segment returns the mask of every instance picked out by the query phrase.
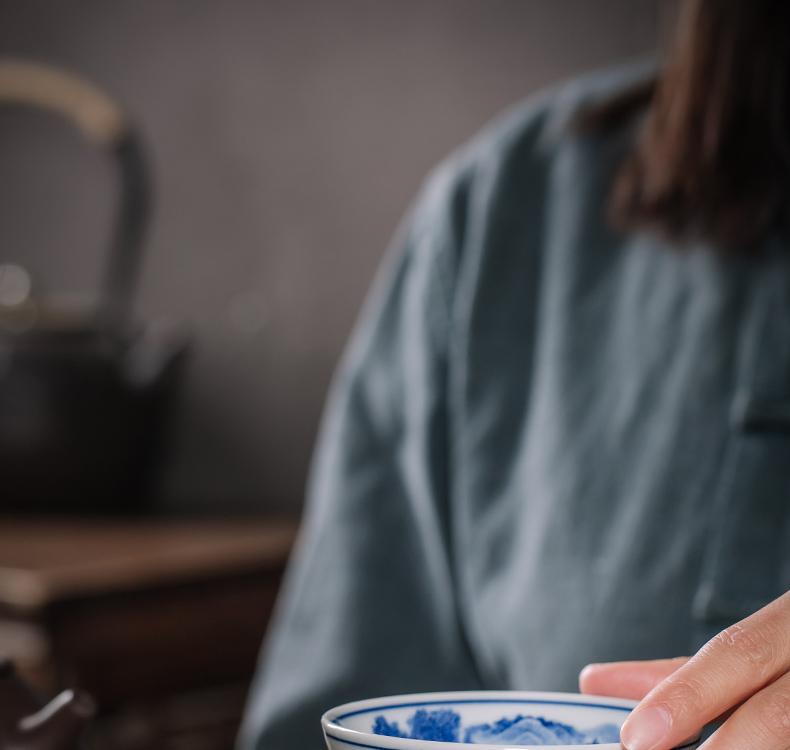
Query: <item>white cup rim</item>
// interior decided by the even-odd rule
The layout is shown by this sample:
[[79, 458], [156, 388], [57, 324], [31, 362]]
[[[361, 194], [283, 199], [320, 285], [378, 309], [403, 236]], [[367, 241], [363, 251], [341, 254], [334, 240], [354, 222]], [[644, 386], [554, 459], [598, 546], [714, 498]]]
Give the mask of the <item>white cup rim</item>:
[[[368, 749], [411, 750], [417, 742], [429, 742], [432, 750], [458, 750], [465, 747], [481, 750], [526, 750], [531, 747], [535, 750], [582, 750], [593, 747], [597, 750], [620, 750], [620, 743], [605, 743], [593, 745], [494, 745], [418, 740], [367, 733], [341, 726], [337, 721], [354, 714], [396, 707], [460, 703], [545, 703], [620, 709], [630, 712], [639, 702], [633, 700], [568, 693], [525, 691], [456, 691], [452, 692], [420, 693], [389, 696], [355, 701], [332, 708], [322, 716], [322, 725], [325, 735], [338, 740], [354, 748]], [[680, 747], [686, 750], [697, 743], [691, 742]]]

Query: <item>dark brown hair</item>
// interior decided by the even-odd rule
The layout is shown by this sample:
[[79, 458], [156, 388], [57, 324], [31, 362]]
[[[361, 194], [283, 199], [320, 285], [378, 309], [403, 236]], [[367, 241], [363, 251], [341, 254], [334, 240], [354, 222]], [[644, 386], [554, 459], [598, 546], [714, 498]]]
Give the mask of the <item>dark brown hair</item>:
[[707, 239], [726, 252], [750, 252], [773, 224], [786, 220], [790, 190], [790, 132], [787, 125], [790, 106], [790, 0], [687, 0], [682, 8], [674, 43], [659, 77], [591, 111], [586, 124], [607, 127], [647, 107], [644, 123], [636, 144], [616, 175], [610, 197], [610, 217], [617, 228], [652, 227], [673, 240]]

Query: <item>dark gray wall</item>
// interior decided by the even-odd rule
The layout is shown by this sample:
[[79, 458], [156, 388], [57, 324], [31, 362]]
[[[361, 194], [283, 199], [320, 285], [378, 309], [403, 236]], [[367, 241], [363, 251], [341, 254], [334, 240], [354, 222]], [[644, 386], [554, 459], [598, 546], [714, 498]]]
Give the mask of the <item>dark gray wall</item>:
[[[157, 198], [136, 308], [141, 318], [183, 321], [193, 330], [196, 347], [181, 405], [165, 493], [168, 508], [267, 512], [298, 508], [311, 447], [329, 377], [387, 242], [427, 170], [501, 109], [538, 88], [587, 69], [653, 53], [659, 19], [658, 0], [112, 0], [2, 0], [0, 54], [41, 58], [85, 74], [119, 97], [137, 117], [154, 161]], [[114, 200], [112, 169], [65, 127], [15, 112], [0, 118], [0, 262], [16, 260], [32, 267], [42, 287], [85, 293], [96, 283]]]

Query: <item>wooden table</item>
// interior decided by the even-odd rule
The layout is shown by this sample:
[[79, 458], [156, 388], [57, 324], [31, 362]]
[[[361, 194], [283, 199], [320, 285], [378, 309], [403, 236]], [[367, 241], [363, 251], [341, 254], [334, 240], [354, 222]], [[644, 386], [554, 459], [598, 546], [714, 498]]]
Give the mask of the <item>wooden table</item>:
[[24, 520], [0, 518], [0, 650], [10, 655], [24, 674], [49, 693], [67, 687], [83, 687], [95, 696], [103, 712], [88, 738], [88, 746], [96, 750], [176, 749], [229, 750], [261, 642], [296, 531], [295, 523], [225, 522]]

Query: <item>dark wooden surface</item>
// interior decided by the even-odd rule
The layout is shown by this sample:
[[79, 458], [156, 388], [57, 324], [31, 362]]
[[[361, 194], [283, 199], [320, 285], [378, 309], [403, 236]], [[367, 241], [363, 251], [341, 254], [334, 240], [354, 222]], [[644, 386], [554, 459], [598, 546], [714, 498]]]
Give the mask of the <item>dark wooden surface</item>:
[[296, 530], [294, 524], [247, 522], [240, 524], [19, 520], [0, 520], [0, 650], [10, 654], [24, 674], [49, 694], [66, 687], [82, 687], [94, 695], [102, 710], [88, 737], [90, 750], [168, 750], [183, 747], [230, 750], [241, 713], [244, 698]]

